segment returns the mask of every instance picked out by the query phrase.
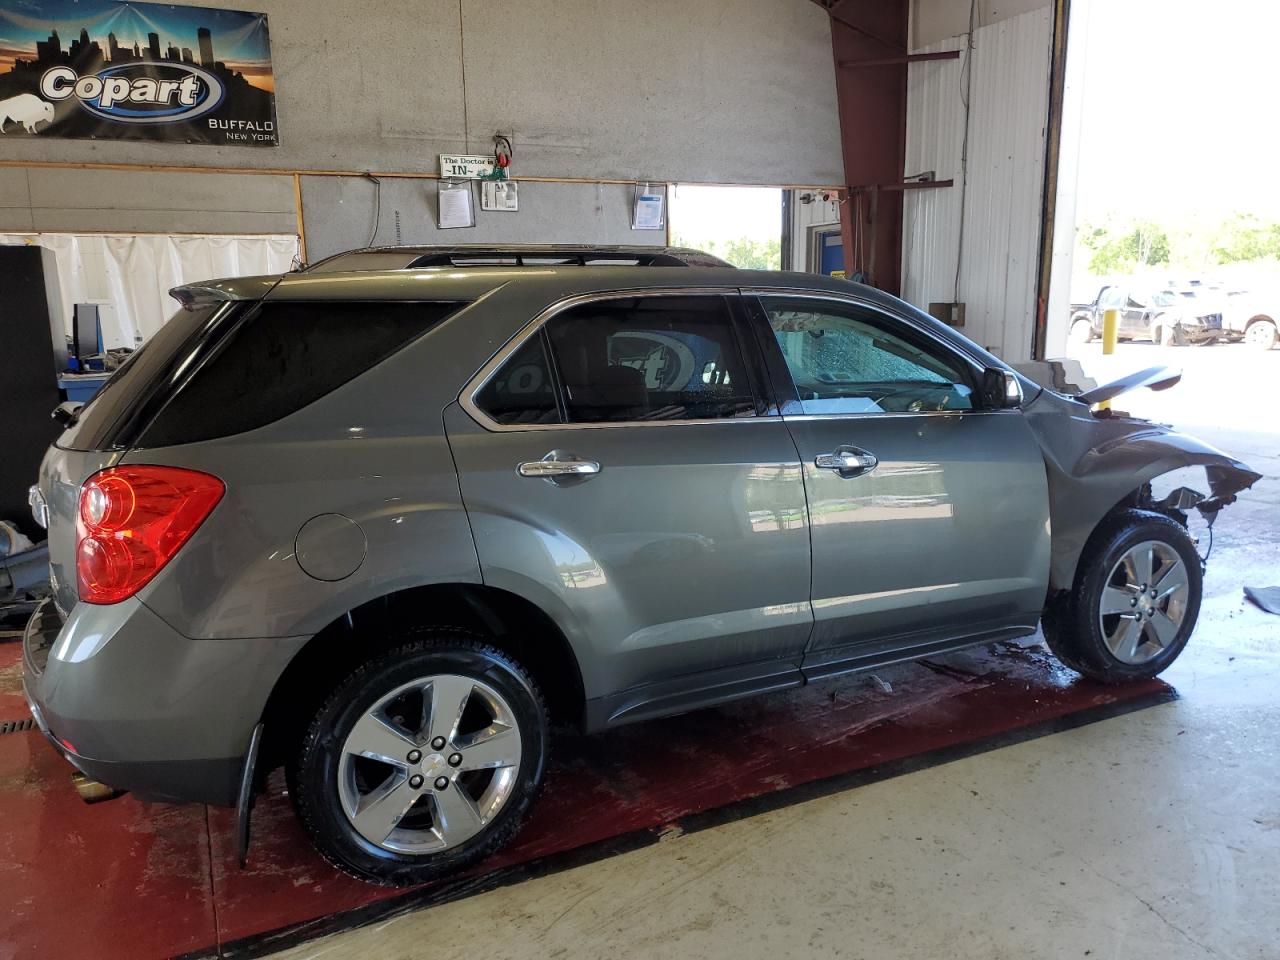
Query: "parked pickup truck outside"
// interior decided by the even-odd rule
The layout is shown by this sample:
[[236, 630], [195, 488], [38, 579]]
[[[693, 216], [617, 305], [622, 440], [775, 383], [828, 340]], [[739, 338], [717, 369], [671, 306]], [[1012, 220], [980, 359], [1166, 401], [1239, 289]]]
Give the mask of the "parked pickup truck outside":
[[1193, 283], [1188, 288], [1179, 290], [1181, 295], [1202, 305], [1200, 310], [1213, 309], [1221, 312], [1223, 337], [1234, 342], [1243, 341], [1262, 350], [1270, 350], [1280, 340], [1274, 308], [1266, 296], [1246, 290], [1232, 289], [1213, 284]]
[[1121, 285], [1107, 285], [1102, 287], [1091, 304], [1073, 304], [1069, 335], [1074, 342], [1086, 343], [1102, 335], [1104, 312], [1109, 309], [1119, 310], [1118, 340], [1148, 339], [1169, 346], [1188, 343], [1205, 344], [1214, 342], [1223, 336], [1223, 317], [1221, 312], [1208, 312], [1196, 298], [1181, 297], [1175, 290]]

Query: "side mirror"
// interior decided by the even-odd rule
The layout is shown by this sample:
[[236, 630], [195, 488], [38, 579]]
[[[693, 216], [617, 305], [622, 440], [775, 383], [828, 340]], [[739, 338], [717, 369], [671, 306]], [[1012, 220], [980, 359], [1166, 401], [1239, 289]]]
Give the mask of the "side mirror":
[[1021, 407], [1023, 396], [1019, 381], [1012, 371], [996, 367], [987, 367], [983, 372], [981, 380], [981, 398], [985, 409], [1000, 409]]

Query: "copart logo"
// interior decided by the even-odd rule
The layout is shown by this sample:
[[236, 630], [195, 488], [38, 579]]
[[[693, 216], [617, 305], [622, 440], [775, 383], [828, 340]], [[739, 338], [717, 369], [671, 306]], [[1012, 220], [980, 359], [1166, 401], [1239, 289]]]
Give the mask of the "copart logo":
[[42, 95], [49, 100], [59, 101], [74, 97], [87, 112], [108, 120], [133, 124], [173, 123], [192, 120], [213, 111], [221, 104], [225, 94], [223, 85], [215, 75], [191, 64], [149, 62], [108, 67], [95, 74], [79, 75], [69, 66], [52, 67], [42, 75], [40, 86]]

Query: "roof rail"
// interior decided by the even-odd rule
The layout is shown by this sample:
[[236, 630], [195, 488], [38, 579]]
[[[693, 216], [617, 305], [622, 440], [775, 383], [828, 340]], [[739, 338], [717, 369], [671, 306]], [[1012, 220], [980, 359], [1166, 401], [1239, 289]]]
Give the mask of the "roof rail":
[[415, 269], [430, 267], [609, 265], [703, 267], [733, 267], [729, 263], [705, 252], [681, 247], [569, 245], [563, 244], [517, 244], [505, 245], [463, 244], [443, 246], [384, 246], [355, 249], [334, 255], [305, 267], [303, 272], [320, 272]]

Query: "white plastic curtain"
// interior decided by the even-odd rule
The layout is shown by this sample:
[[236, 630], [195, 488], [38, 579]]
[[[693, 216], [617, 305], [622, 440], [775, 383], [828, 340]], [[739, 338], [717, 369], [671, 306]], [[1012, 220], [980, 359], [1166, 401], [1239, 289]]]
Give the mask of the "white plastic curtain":
[[180, 284], [206, 279], [281, 273], [289, 270], [298, 253], [297, 237], [274, 235], [86, 235], [48, 234], [0, 234], [0, 244], [36, 244], [55, 251], [64, 320], [70, 334], [74, 303], [99, 303], [105, 345], [135, 347], [156, 332], [178, 307], [167, 291]]

